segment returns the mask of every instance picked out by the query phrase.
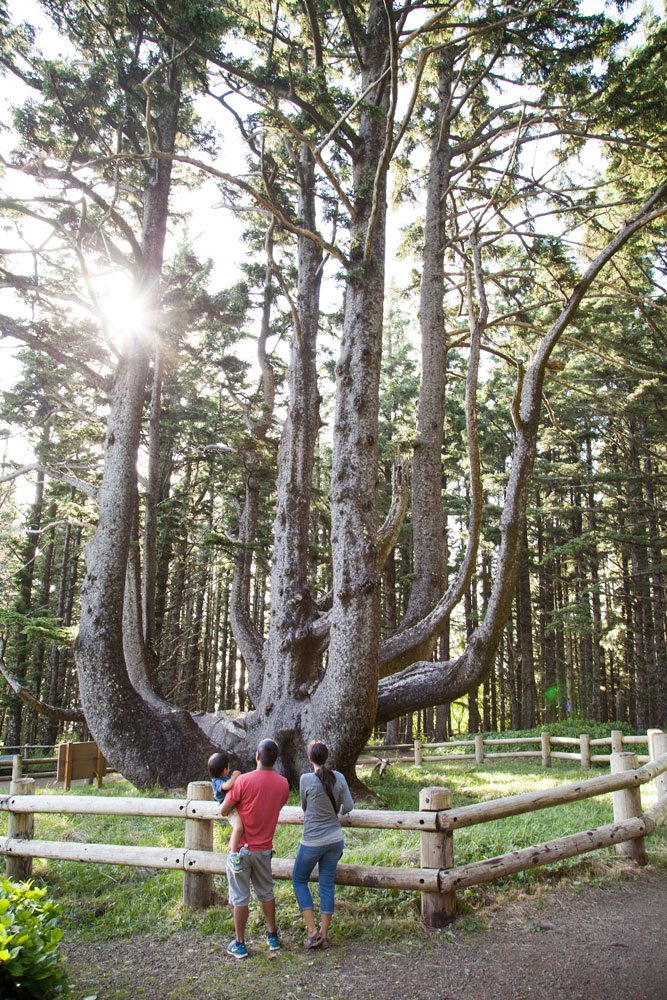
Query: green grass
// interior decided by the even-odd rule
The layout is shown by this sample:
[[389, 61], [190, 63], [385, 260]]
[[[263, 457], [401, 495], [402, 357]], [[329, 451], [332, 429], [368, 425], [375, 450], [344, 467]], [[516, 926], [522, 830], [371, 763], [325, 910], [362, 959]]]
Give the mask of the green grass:
[[[199, 915], [186, 912], [182, 905], [182, 878], [180, 872], [35, 859], [33, 876], [64, 909], [63, 928], [89, 939], [111, 939], [132, 935], [165, 936], [176, 930], [196, 927], [205, 934], [232, 935], [230, 909], [223, 903]], [[361, 776], [392, 810], [417, 810], [420, 788], [433, 785], [448, 786], [456, 806], [550, 787], [607, 772], [597, 767], [587, 774], [568, 762], [555, 761], [551, 770], [543, 770], [537, 761], [504, 761], [500, 763], [449, 762], [436, 765], [427, 761], [420, 770], [411, 765], [391, 765], [383, 778], [361, 771]], [[611, 795], [457, 830], [454, 838], [455, 862], [460, 865], [608, 823], [612, 820]], [[419, 931], [419, 895], [411, 892], [337, 887], [336, 937], [372, 940], [399, 938]], [[486, 908], [516, 894], [560, 883], [614, 877], [616, 854], [612, 848], [515, 875], [489, 884], [464, 890], [457, 895], [459, 913], [458, 930], [480, 925]], [[183, 820], [38, 814], [35, 818], [35, 838], [153, 846], [182, 846]], [[395, 830], [346, 830], [344, 861], [367, 865], [411, 866], [419, 864], [419, 834]], [[290, 882], [277, 881], [276, 892], [283, 932], [301, 930]], [[278, 828], [274, 845], [279, 856], [295, 857], [301, 827], [285, 826]], [[667, 870], [667, 832], [664, 828], [648, 840], [650, 863]], [[124, 780], [105, 783], [104, 796], [167, 796], [161, 789], [140, 793]], [[656, 799], [652, 785], [642, 786], [642, 803], [646, 809]], [[251, 909], [250, 934], [259, 932], [261, 923], [257, 906]], [[225, 850], [225, 826], [215, 827], [215, 848]], [[74, 795], [96, 795], [95, 788], [75, 788]], [[6, 813], [1, 816], [2, 833], [6, 825]], [[38, 789], [38, 793], [54, 794], [52, 789]], [[220, 881], [221, 901], [227, 887]]]

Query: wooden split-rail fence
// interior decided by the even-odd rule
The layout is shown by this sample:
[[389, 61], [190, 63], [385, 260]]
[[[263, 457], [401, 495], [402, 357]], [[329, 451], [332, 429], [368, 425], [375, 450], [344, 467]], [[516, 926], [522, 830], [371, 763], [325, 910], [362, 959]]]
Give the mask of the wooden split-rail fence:
[[[653, 744], [657, 758], [640, 767], [633, 752], [612, 753], [611, 773], [550, 789], [454, 808], [448, 788], [432, 787], [421, 789], [418, 811], [355, 810], [342, 821], [347, 827], [369, 829], [401, 829], [420, 832], [420, 867], [394, 867], [339, 864], [335, 880], [340, 884], [421, 892], [422, 917], [426, 925], [440, 928], [455, 918], [456, 890], [612, 845], [641, 864], [646, 861], [645, 838], [667, 821], [667, 734], [655, 734]], [[0, 811], [8, 812], [8, 835], [0, 838], [0, 853], [6, 854], [8, 875], [19, 880], [30, 876], [32, 858], [44, 858], [184, 871], [184, 901], [190, 908], [205, 908], [213, 903], [213, 875], [226, 872], [227, 855], [213, 851], [213, 825], [221, 819], [208, 782], [194, 782], [188, 786], [186, 799], [131, 798], [127, 797], [33, 795], [34, 779], [15, 779], [8, 795], [0, 796]], [[613, 792], [614, 823], [462, 866], [454, 865], [454, 838], [456, 829], [584, 799]], [[185, 822], [184, 847], [149, 847], [37, 840], [34, 835], [34, 817], [36, 813], [80, 814], [182, 818]], [[658, 802], [642, 813], [640, 785], [655, 781]], [[276, 879], [291, 879], [293, 860], [274, 857], [271, 868]], [[285, 807], [280, 814], [279, 823], [301, 825], [304, 817], [301, 808]]]
[[[481, 733], [474, 734], [473, 738], [436, 743], [424, 742], [418, 739], [411, 744], [400, 744], [369, 746], [365, 748], [362, 759], [367, 763], [374, 759], [383, 774], [385, 767], [392, 763], [414, 763], [418, 768], [426, 764], [472, 760], [478, 763], [486, 763], [505, 758], [526, 758], [541, 757], [542, 767], [549, 768], [553, 759], [579, 761], [582, 769], [589, 770], [594, 763], [609, 764], [613, 753], [623, 752], [627, 747], [648, 746], [648, 754], [638, 754], [638, 763], [646, 763], [655, 758], [652, 739], [663, 731], [651, 728], [646, 735], [626, 735], [620, 730], [612, 730], [607, 738], [592, 738], [587, 734], [582, 734], [578, 737], [566, 737], [552, 736], [546, 731], [535, 737], [487, 738]], [[596, 753], [595, 749], [610, 746], [610, 753]], [[539, 748], [519, 750], [515, 747], [531, 745]], [[558, 749], [566, 746], [577, 747], [577, 751]], [[512, 747], [508, 751], [497, 748]], [[472, 752], [459, 752], [461, 748]], [[411, 751], [408, 756], [404, 751]]]
[[[18, 766], [23, 774], [35, 778], [56, 778], [57, 773], [58, 749], [55, 745], [36, 745], [24, 744], [20, 746], [0, 748], [0, 781], [9, 781], [16, 775], [17, 764], [16, 759], [20, 761]], [[38, 755], [37, 751], [43, 751]]]

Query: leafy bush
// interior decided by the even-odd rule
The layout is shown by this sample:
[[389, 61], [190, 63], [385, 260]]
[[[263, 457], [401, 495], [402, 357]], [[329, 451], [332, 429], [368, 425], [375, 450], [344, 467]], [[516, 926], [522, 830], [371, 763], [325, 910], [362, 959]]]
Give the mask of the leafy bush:
[[61, 908], [55, 903], [45, 899], [46, 890], [35, 887], [29, 882], [16, 883], [0, 877], [0, 996], [5, 1000], [28, 998], [32, 1000], [54, 1000], [68, 995], [66, 977], [57, 948], [63, 932], [56, 925]]

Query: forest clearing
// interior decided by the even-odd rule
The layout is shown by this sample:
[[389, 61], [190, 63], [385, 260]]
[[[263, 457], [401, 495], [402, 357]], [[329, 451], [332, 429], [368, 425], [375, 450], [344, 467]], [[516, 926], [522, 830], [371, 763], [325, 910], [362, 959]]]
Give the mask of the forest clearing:
[[[664, 902], [667, 875], [645, 870], [632, 872], [601, 870], [584, 884], [545, 886], [534, 891], [520, 891], [503, 905], [486, 908], [465, 927], [445, 933], [407, 935], [382, 945], [346, 940], [328, 952], [309, 957], [296, 945], [278, 958], [262, 954], [254, 962], [227, 968], [216, 938], [194, 930], [178, 932], [165, 940], [134, 938], [117, 941], [66, 943], [69, 965], [82, 996], [95, 995], [102, 1000], [234, 1000], [246, 996], [261, 996], [269, 1000], [298, 1000], [309, 995], [317, 1000], [376, 1000], [379, 983], [387, 1000], [420, 1000], [426, 988], [441, 1000], [494, 1000], [500, 996], [512, 1000], [622, 1000], [630, 994], [637, 1000], [654, 1000], [661, 995], [667, 972], [665, 953], [667, 937]], [[136, 974], [137, 966], [145, 970], [138, 984]]]
[[[465, 958], [469, 981], [449, 980], [491, 999], [497, 988], [509, 988], [509, 996], [523, 997], [526, 981], [535, 995], [547, 998], [562, 974], [572, 995], [584, 995], [584, 980], [578, 980], [572, 950], [595, 940], [600, 968], [607, 965], [600, 984], [609, 984], [611, 1000], [628, 981], [611, 959], [618, 953], [627, 969], [626, 947], [640, 955], [652, 950], [653, 962], [634, 982], [656, 983], [667, 926], [664, 900], [667, 889], [667, 829], [647, 840], [648, 868], [617, 856], [613, 848], [463, 890], [457, 894], [457, 921], [438, 931], [425, 928], [420, 917], [419, 896], [413, 892], [339, 886], [337, 897], [336, 933], [327, 956], [304, 955], [291, 886], [278, 880], [276, 889], [283, 950], [278, 958], [266, 954], [261, 917], [251, 918], [249, 942], [254, 973], [230, 971], [228, 993], [218, 993], [226, 940], [232, 927], [224, 877], [218, 882], [212, 908], [194, 913], [184, 905], [181, 872], [57, 861], [34, 861], [34, 875], [62, 905], [68, 970], [82, 987], [101, 997], [156, 997], [167, 989], [163, 972], [168, 968], [169, 997], [234, 996], [246, 986], [271, 997], [316, 987], [312, 977], [323, 976], [334, 992], [320, 996], [351, 997], [360, 971], [359, 991], [371, 990], [372, 976], [387, 977], [386, 965], [401, 970], [393, 996], [408, 999], [423, 989], [416, 971], [424, 961], [445, 967], [454, 954]], [[580, 770], [556, 761], [553, 774], [538, 773], [529, 762], [505, 761], [482, 766], [463, 762], [416, 769], [404, 764], [392, 765], [383, 778], [369, 777], [369, 785], [392, 809], [416, 807], [420, 787], [449, 782], [455, 807], [496, 799], [499, 793], [530, 794], [582, 778]], [[455, 834], [457, 863], [491, 856], [607, 822], [611, 815], [611, 796], [605, 796], [460, 830]], [[183, 841], [182, 821], [85, 815], [61, 816], [39, 815], [37, 836], [82, 845], [94, 842], [173, 845]], [[513, 985], [506, 980], [507, 962], [494, 972], [484, 964], [488, 945], [482, 940], [499, 925], [499, 947], [512, 947], [524, 961], [525, 937], [538, 933], [552, 937], [567, 934], [553, 967], [533, 979], [528, 968]], [[406, 831], [348, 829], [345, 863], [418, 865], [420, 834]], [[277, 828], [276, 857], [294, 857], [299, 833], [290, 825]], [[104, 796], [136, 795], [125, 781], [111, 779]], [[624, 906], [644, 911], [644, 918], [633, 927]], [[643, 790], [643, 808], [655, 801], [655, 791], [650, 783]], [[100, 796], [94, 789], [78, 787], [76, 793], [88, 800]], [[143, 954], [139, 979], [131, 956]], [[218, 962], [214, 976], [200, 954]], [[216, 850], [225, 838], [221, 829], [215, 831]], [[346, 954], [364, 955], [360, 968]], [[591, 961], [584, 970], [592, 984]], [[286, 963], [277, 971], [274, 961]], [[485, 980], [487, 992], [478, 993]]]

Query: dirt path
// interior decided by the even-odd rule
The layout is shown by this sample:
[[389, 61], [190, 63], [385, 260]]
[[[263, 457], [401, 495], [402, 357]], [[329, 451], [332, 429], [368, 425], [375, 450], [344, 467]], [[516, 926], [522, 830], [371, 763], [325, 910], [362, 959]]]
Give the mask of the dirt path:
[[287, 939], [281, 952], [269, 957], [263, 940], [250, 941], [251, 958], [241, 963], [225, 957], [223, 943], [197, 933], [179, 933], [162, 941], [152, 940], [70, 944], [69, 967], [77, 997], [97, 996], [98, 1000], [298, 1000], [579, 1000], [665, 1000], [667, 996], [667, 875], [650, 870], [638, 871], [624, 881], [549, 891], [514, 903], [489, 915], [487, 930], [464, 931], [460, 924], [446, 932], [420, 933], [415, 940], [376, 946], [346, 942], [323, 953], [303, 952], [300, 941]]

